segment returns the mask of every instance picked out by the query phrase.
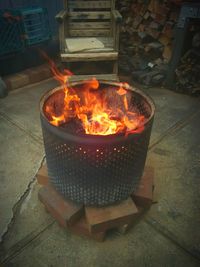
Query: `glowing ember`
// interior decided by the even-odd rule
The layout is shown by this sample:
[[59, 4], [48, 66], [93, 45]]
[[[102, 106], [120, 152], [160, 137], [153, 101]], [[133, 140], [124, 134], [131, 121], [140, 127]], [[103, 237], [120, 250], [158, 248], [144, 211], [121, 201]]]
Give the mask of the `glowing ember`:
[[[99, 82], [94, 78], [87, 81], [83, 81], [81, 85], [71, 87], [67, 79], [73, 74], [69, 71], [65, 69], [63, 74], [57, 69], [54, 63], [48, 59], [51, 65], [52, 71], [58, 81], [62, 83], [63, 89], [59, 93], [51, 95], [44, 105], [44, 112], [50, 123], [55, 126], [61, 126], [73, 119], [80, 121], [86, 134], [95, 135], [108, 135], [120, 133], [124, 133], [126, 135], [130, 133], [140, 133], [144, 128], [145, 117], [134, 109], [130, 95], [126, 89], [129, 85], [120, 83], [117, 86], [106, 88], [101, 91]], [[112, 91], [112, 95], [108, 94]]]

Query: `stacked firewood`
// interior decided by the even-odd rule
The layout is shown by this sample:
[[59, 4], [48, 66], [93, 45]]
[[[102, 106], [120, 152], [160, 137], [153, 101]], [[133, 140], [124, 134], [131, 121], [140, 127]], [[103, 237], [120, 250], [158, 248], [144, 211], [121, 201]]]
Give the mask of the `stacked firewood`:
[[170, 60], [172, 53], [172, 45], [175, 26], [179, 13], [180, 8], [170, 1], [160, 0], [126, 0], [117, 2], [117, 7], [123, 17], [123, 21], [121, 29], [120, 44], [120, 68], [125, 71], [133, 74], [133, 78], [147, 85], [153, 84], [153, 85], [161, 83], [165, 77], [166, 66]]
[[200, 93], [200, 79], [199, 75], [200, 71], [200, 26], [196, 27], [198, 28], [193, 27], [193, 31], [194, 31], [193, 35], [191, 48], [185, 52], [180, 61], [176, 70], [176, 91], [182, 92], [184, 93], [193, 94]]

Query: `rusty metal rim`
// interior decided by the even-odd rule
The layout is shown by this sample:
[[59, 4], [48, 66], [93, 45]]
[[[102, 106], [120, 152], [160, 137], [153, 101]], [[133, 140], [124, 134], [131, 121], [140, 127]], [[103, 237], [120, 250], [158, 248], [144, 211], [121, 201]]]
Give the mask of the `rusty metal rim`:
[[[139, 136], [143, 133], [133, 133], [128, 135], [127, 137], [123, 134], [116, 134], [103, 136], [91, 135], [86, 135], [86, 134], [82, 136], [74, 135], [68, 133], [63, 129], [59, 127], [57, 127], [51, 124], [50, 123], [44, 114], [43, 109], [44, 104], [48, 97], [52, 95], [54, 93], [62, 89], [63, 88], [62, 86], [58, 86], [57, 88], [51, 89], [44, 94], [42, 96], [40, 100], [40, 117], [43, 122], [43, 125], [46, 127], [56, 135], [63, 139], [72, 140], [70, 141], [81, 143], [99, 144], [118, 143], [122, 141], [129, 140], [135, 137]], [[127, 85], [126, 84], [126, 88], [124, 85], [124, 88], [142, 96], [146, 101], [149, 105], [151, 109], [151, 113], [150, 117], [146, 120], [144, 124], [145, 128], [149, 126], [149, 122], [153, 119], [155, 111], [155, 106], [153, 100], [148, 96], [140, 90], [131, 86]], [[103, 84], [111, 85], [115, 86], [119, 86], [119, 83], [115, 82], [103, 81], [105, 80], [99, 80], [100, 83]], [[72, 82], [71, 81], [70, 86], [74, 86], [79, 85], [83, 83], [83, 81], [79, 81], [77, 82]]]

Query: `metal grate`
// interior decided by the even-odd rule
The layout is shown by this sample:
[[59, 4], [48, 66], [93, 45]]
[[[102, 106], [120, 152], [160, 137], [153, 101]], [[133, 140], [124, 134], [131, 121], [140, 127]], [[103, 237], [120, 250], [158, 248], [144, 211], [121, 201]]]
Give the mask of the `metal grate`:
[[[68, 198], [76, 202], [88, 205], [102, 206], [114, 203], [128, 198], [133, 191], [137, 189], [137, 186], [143, 173], [150, 136], [154, 112], [154, 106], [150, 99], [146, 97], [139, 91], [133, 91], [133, 99], [141, 113], [149, 118], [145, 126], [145, 130], [139, 134], [132, 134], [127, 137], [114, 135], [101, 137], [84, 135], [85, 136], [75, 136], [68, 133], [61, 128], [52, 126], [47, 120], [41, 112], [41, 119], [48, 171], [51, 181], [58, 191]], [[41, 104], [41, 110], [44, 102], [48, 94], [43, 97]]]

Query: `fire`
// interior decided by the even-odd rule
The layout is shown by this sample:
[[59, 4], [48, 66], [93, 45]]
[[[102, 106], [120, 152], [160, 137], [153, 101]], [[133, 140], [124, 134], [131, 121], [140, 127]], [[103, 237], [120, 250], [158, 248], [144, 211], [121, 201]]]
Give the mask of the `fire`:
[[[80, 89], [79, 87], [75, 88], [70, 86], [69, 78], [72, 74], [70, 71], [66, 70], [62, 73], [56, 68], [55, 63], [48, 59], [50, 63], [52, 71], [55, 77], [62, 85], [63, 89], [62, 94], [53, 95], [45, 102], [44, 111], [51, 124], [58, 127], [68, 122], [73, 119], [80, 121], [86, 134], [93, 135], [110, 135], [120, 133], [125, 133], [125, 135], [132, 133], [138, 133], [143, 131], [144, 127], [145, 117], [134, 110], [128, 98], [127, 88], [127, 84], [119, 83], [118, 86], [112, 88], [112, 93], [114, 90], [114, 95], [111, 97], [108, 96], [109, 88], [105, 89], [103, 94], [100, 89], [100, 85], [97, 79], [94, 78], [83, 82]], [[117, 101], [112, 100], [113, 98]]]

